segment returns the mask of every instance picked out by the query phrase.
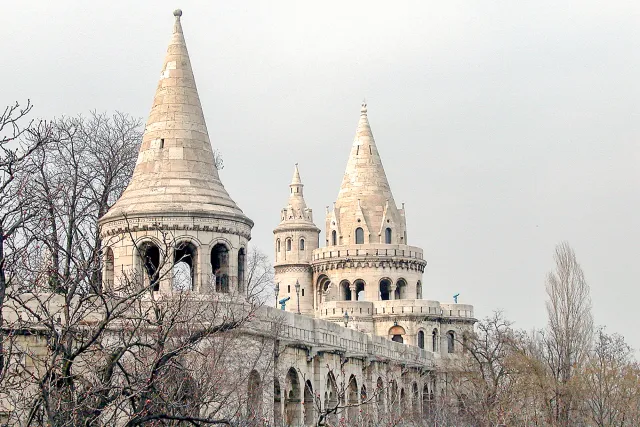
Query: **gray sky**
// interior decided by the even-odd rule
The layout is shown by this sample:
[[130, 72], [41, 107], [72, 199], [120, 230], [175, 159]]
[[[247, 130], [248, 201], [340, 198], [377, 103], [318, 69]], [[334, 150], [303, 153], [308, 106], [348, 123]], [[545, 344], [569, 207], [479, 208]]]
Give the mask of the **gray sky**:
[[565, 239], [574, 247], [591, 287], [596, 322], [625, 335], [630, 343], [639, 349], [638, 310], [640, 283], [640, 3], [636, 0], [584, 1], [447, 1], [200, 2], [168, 1], [14, 1], [12, 6], [4, 5], [1, 35], [4, 66], [0, 68], [3, 104], [30, 97], [40, 118], [118, 109], [147, 119], [172, 27], [174, 7], [183, 8], [182, 22], [212, 142], [224, 155], [223, 183], [241, 208], [254, 220], [253, 242], [272, 256], [272, 230], [286, 201], [294, 162], [299, 162], [307, 202], [314, 210], [316, 223], [324, 229], [324, 209], [336, 198], [364, 96], [369, 104], [369, 119], [397, 203], [406, 202], [409, 243], [424, 248], [428, 264], [424, 277], [426, 298], [447, 301], [459, 291], [460, 302], [473, 303], [480, 318], [499, 308], [521, 328], [545, 325], [544, 278], [551, 266], [554, 244]]

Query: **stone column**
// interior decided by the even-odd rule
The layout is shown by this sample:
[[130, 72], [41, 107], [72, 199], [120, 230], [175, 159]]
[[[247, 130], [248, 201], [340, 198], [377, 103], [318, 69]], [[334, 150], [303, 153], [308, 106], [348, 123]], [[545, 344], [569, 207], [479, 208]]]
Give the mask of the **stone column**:
[[392, 283], [389, 287], [390, 296], [389, 297], [390, 300], [395, 300], [395, 292], [397, 288], [397, 285], [393, 284]]
[[357, 299], [356, 289], [356, 285], [354, 284], [350, 284], [349, 288], [351, 293], [351, 301], [356, 301]]

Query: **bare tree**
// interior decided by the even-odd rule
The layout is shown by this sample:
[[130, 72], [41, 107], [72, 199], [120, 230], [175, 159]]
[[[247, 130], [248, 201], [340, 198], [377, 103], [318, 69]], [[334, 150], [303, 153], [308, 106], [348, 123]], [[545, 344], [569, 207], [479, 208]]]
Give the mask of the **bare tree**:
[[[50, 124], [44, 121], [29, 120], [28, 118], [33, 106], [28, 100], [26, 106], [22, 107], [19, 103], [6, 107], [0, 117], [0, 328], [4, 327], [3, 309], [8, 288], [12, 285], [13, 277], [11, 266], [25, 254], [30, 241], [16, 237], [32, 222], [40, 210], [38, 204], [29, 195], [27, 189], [31, 173], [29, 161], [34, 152], [49, 143], [52, 137]], [[10, 359], [5, 357], [6, 352], [4, 347], [5, 341], [10, 338], [3, 334], [0, 337], [0, 380]]]
[[596, 334], [594, 346], [584, 370], [582, 376], [585, 389], [584, 400], [591, 422], [600, 427], [636, 425], [640, 422], [638, 410], [640, 406], [640, 378], [637, 365], [633, 360], [631, 347], [624, 340], [622, 336], [615, 334], [609, 335], [605, 333], [604, 329], [600, 328]]
[[512, 329], [511, 324], [499, 311], [490, 316], [476, 323], [476, 331], [459, 341], [463, 348], [463, 354], [454, 360], [448, 366], [456, 380], [451, 383], [452, 394], [456, 397], [465, 416], [473, 425], [482, 426], [491, 426], [512, 421], [517, 408], [516, 401], [516, 387], [518, 383], [513, 362], [515, 353], [515, 345], [520, 335]]
[[546, 288], [548, 297], [547, 304], [548, 326], [544, 336], [544, 344], [542, 355], [553, 380], [552, 396], [550, 400], [550, 416], [554, 423], [565, 426], [570, 424], [572, 411], [575, 407], [575, 399], [578, 385], [574, 381], [576, 370], [583, 366], [589, 351], [593, 332], [593, 323], [589, 290], [583, 271], [577, 260], [574, 251], [566, 241], [556, 246], [554, 257], [555, 270], [548, 274]]
[[[110, 116], [93, 112], [90, 116], [64, 117], [56, 120], [53, 124], [57, 142], [37, 151], [37, 156], [33, 157], [32, 165], [37, 172], [32, 182], [31, 192], [45, 212], [42, 216], [41, 228], [33, 231], [33, 237], [47, 248], [50, 287], [54, 290], [66, 291], [58, 287], [73, 274], [77, 275], [78, 263], [99, 265], [101, 244], [97, 221], [114, 204], [126, 187], [133, 171], [141, 138], [140, 120], [118, 112]], [[94, 276], [81, 285], [86, 292], [89, 283], [101, 286], [100, 269], [96, 268], [91, 270]]]
[[[246, 385], [252, 371], [258, 370], [262, 378], [272, 362], [272, 337], [254, 333], [248, 335], [246, 329], [259, 306], [241, 299], [221, 302], [214, 296], [177, 291], [167, 295], [154, 292], [152, 281], [132, 275], [118, 283], [94, 293], [77, 293], [78, 283], [90, 280], [92, 271], [81, 271], [77, 268], [67, 277], [62, 277], [58, 292], [42, 291], [36, 286], [28, 291], [17, 289], [10, 293], [5, 308], [9, 314], [4, 330], [29, 332], [23, 339], [13, 341], [11, 368], [0, 387], [0, 401], [10, 403], [11, 424], [27, 426], [41, 425], [62, 426], [99, 425], [176, 425], [182, 422], [194, 425], [229, 424], [243, 419], [247, 400]], [[170, 271], [172, 261], [167, 255], [175, 240], [168, 233], [157, 230], [163, 237], [161, 271]]]
[[246, 284], [247, 300], [257, 303], [263, 304], [273, 297], [274, 277], [274, 270], [268, 256], [257, 247], [250, 246], [246, 258]]

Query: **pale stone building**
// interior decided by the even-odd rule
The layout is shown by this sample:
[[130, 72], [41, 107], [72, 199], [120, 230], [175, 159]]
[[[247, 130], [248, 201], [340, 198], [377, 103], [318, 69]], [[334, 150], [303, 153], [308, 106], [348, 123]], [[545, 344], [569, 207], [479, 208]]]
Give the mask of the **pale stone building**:
[[[290, 297], [284, 312], [265, 306], [256, 325], [265, 325], [277, 317], [282, 327], [273, 339], [274, 357], [248, 379], [248, 390], [258, 394], [265, 416], [275, 425], [310, 425], [321, 410], [312, 398], [318, 394], [325, 408], [339, 402], [353, 406], [332, 417], [346, 417], [352, 424], [361, 415], [356, 404], [379, 392], [367, 411], [374, 418], [411, 409], [415, 416], [426, 412], [435, 395], [442, 392], [443, 383], [439, 381], [442, 362], [460, 352], [460, 337], [474, 325], [472, 305], [442, 303], [422, 299], [422, 274], [426, 265], [421, 248], [408, 245], [405, 212], [396, 206], [368, 121], [364, 103], [340, 192], [333, 208], [327, 211], [323, 247], [319, 243], [320, 232], [304, 199], [303, 184], [296, 164], [286, 207], [280, 212], [280, 223], [274, 230], [276, 276], [279, 283], [279, 298]], [[232, 299], [245, 293], [245, 255], [253, 223], [228, 195], [218, 175], [181, 23], [182, 11], [176, 10], [173, 33], [163, 65], [133, 177], [125, 193], [100, 221], [105, 257], [103, 276], [107, 285], [137, 274], [159, 293], [187, 291]], [[181, 264], [188, 275], [188, 280], [176, 280], [177, 264]], [[343, 396], [340, 389], [341, 382], [347, 387]], [[171, 262], [162, 263], [165, 254]]]
[[299, 169], [296, 163], [288, 203], [281, 213], [281, 221], [274, 231], [276, 280], [279, 284], [280, 297], [290, 297], [285, 310], [341, 323], [347, 318], [351, 327], [366, 333], [413, 345], [437, 353], [448, 352], [473, 324], [473, 306], [465, 304], [447, 304], [423, 299], [422, 275], [427, 264], [421, 248], [408, 245], [404, 203], [400, 210], [395, 203], [370, 126], [367, 114], [367, 105], [363, 103], [355, 135], [343, 180], [333, 209], [327, 208], [325, 224], [325, 247], [319, 247], [317, 236], [318, 230], [304, 200]]

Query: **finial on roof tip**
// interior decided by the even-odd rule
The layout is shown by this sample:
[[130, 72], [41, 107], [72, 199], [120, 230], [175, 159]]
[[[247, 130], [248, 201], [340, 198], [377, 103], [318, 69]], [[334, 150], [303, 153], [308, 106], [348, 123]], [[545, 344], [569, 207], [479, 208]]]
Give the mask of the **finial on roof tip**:
[[177, 9], [173, 11], [173, 15], [178, 18], [182, 16], [182, 11], [181, 9]]
[[363, 99], [362, 105], [361, 108], [361, 113], [366, 114], [367, 112], [367, 106], [366, 99]]

